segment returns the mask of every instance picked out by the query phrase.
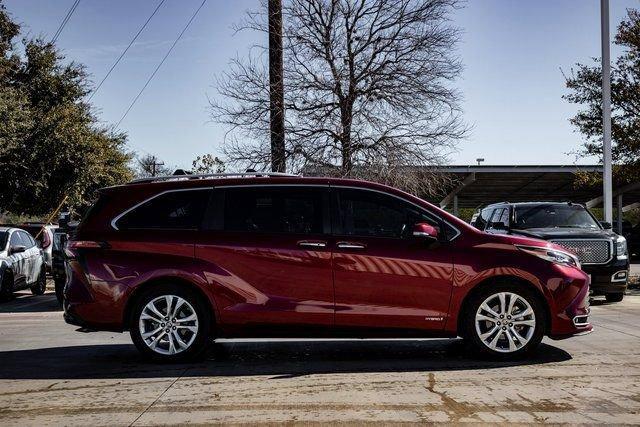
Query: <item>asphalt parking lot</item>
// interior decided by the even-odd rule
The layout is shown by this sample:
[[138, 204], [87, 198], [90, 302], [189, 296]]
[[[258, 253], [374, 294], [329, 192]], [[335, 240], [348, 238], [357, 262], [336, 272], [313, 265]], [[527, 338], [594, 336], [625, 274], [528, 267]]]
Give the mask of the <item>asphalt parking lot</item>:
[[0, 425], [127, 425], [272, 422], [395, 423], [409, 422], [536, 423], [640, 423], [640, 290], [632, 290], [620, 304], [593, 303], [592, 317], [595, 333], [563, 341], [546, 341], [534, 359], [502, 365], [469, 358], [459, 340], [309, 341], [270, 341], [254, 342], [230, 341], [214, 345], [207, 360], [192, 364], [164, 366], [142, 362], [126, 334], [81, 333], [64, 323], [52, 293], [38, 297], [25, 293], [12, 302], [0, 304]]

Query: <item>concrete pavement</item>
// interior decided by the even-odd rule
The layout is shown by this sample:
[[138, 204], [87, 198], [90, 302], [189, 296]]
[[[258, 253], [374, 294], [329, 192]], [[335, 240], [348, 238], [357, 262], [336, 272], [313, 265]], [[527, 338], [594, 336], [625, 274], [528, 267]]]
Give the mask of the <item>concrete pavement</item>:
[[632, 290], [621, 304], [595, 303], [592, 312], [595, 333], [559, 342], [547, 340], [533, 360], [500, 364], [469, 358], [459, 340], [415, 340], [229, 341], [215, 345], [208, 359], [198, 363], [167, 366], [142, 362], [126, 334], [75, 332], [75, 328], [63, 322], [52, 294], [38, 297], [26, 295], [0, 306], [0, 425], [148, 425], [194, 423], [305, 423], [316, 422], [349, 423], [452, 422], [495, 423], [640, 423], [640, 331], [640, 291]]

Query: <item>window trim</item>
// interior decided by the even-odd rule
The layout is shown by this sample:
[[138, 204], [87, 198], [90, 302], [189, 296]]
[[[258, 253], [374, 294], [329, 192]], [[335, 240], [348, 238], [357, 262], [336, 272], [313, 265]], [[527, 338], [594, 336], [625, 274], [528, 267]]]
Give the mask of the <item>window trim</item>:
[[[110, 224], [113, 229], [117, 231], [122, 231], [117, 227], [117, 222], [123, 217], [130, 212], [150, 201], [165, 194], [169, 193], [189, 191], [197, 191], [208, 190], [210, 191], [214, 189], [214, 187], [209, 186], [205, 187], [198, 187], [190, 188], [174, 189], [166, 190], [147, 198], [122, 212], [115, 217], [111, 220]], [[143, 229], [139, 228], [136, 230], [152, 230], [152, 228], [145, 228]], [[207, 202], [208, 205], [208, 199]]]

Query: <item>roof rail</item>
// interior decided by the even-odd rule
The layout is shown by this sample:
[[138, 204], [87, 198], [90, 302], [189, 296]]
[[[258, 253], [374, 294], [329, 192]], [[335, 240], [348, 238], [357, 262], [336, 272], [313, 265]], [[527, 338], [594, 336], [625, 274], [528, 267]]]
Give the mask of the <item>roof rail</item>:
[[240, 178], [247, 177], [299, 177], [300, 175], [291, 174], [276, 172], [239, 172], [237, 173], [222, 173], [200, 174], [173, 175], [141, 178], [132, 180], [128, 184], [150, 183], [155, 182], [191, 180], [214, 178], [231, 178], [236, 177]]

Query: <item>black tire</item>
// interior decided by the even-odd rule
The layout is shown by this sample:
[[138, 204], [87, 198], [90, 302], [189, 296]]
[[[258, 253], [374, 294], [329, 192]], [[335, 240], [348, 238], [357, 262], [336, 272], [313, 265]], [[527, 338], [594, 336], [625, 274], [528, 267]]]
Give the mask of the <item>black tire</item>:
[[2, 277], [2, 281], [0, 284], [0, 301], [7, 301], [13, 299], [14, 285], [14, 281], [12, 273], [9, 271], [5, 271]]
[[[482, 357], [495, 360], [511, 360], [521, 358], [534, 352], [543, 338], [546, 326], [546, 311], [541, 300], [535, 292], [527, 286], [516, 282], [501, 281], [485, 287], [471, 295], [469, 300], [465, 307], [465, 311], [462, 315], [462, 329], [465, 340], [476, 354]], [[535, 325], [528, 341], [519, 349], [512, 351], [507, 350], [499, 351], [491, 348], [482, 340], [476, 327], [476, 315], [480, 307], [488, 298], [502, 292], [507, 292], [515, 294], [526, 301], [532, 309], [535, 320]], [[496, 334], [489, 335], [488, 339], [494, 338], [498, 335], [502, 334], [497, 343], [508, 345], [507, 336], [511, 329], [511, 323], [502, 326], [486, 321], [486, 329], [498, 328]], [[527, 326], [516, 326], [516, 328], [530, 328]], [[505, 317], [502, 321], [510, 322]]]
[[44, 266], [43, 266], [38, 276], [36, 283], [30, 287], [31, 293], [34, 295], [43, 295], [46, 291], [46, 270]]
[[[130, 335], [137, 349], [148, 359], [160, 362], [178, 362], [197, 359], [203, 355], [208, 344], [211, 327], [211, 315], [208, 301], [203, 301], [199, 295], [181, 285], [170, 283], [164, 283], [155, 286], [136, 298], [129, 323]], [[158, 351], [153, 350], [143, 339], [139, 326], [140, 318], [144, 309], [150, 302], [167, 295], [181, 298], [193, 308], [197, 317], [197, 331], [194, 338], [188, 347], [175, 354], [161, 354], [159, 351], [164, 351], [165, 341], [161, 340], [157, 347]], [[155, 328], [161, 325], [148, 320]], [[166, 327], [170, 327], [168, 322]], [[188, 305], [185, 309], [189, 309]]]
[[610, 303], [617, 302], [621, 302], [624, 298], [624, 293], [607, 293], [605, 296], [607, 302], [612, 302]]
[[54, 279], [55, 293], [57, 300], [60, 305], [62, 305], [64, 301], [64, 294], [65, 280], [63, 279]]

